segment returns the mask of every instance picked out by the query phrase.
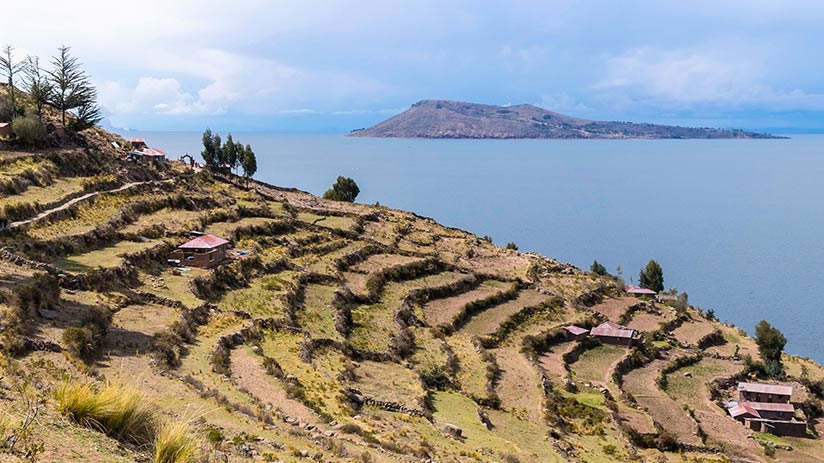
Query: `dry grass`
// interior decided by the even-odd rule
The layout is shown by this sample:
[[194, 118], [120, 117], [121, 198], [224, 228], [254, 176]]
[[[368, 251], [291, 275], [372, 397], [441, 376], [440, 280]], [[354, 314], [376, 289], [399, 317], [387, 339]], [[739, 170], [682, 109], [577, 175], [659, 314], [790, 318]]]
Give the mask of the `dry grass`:
[[117, 383], [107, 383], [100, 388], [90, 383], [80, 383], [65, 381], [58, 389], [54, 397], [58, 404], [57, 411], [81, 425], [99, 430], [115, 438], [128, 440], [138, 444], [148, 442], [155, 433], [156, 423], [152, 408], [143, 393], [130, 386]]
[[155, 443], [155, 453], [153, 463], [193, 463], [201, 460], [200, 444], [194, 437], [189, 423], [177, 421], [179, 422], [169, 422], [163, 425], [158, 433]]

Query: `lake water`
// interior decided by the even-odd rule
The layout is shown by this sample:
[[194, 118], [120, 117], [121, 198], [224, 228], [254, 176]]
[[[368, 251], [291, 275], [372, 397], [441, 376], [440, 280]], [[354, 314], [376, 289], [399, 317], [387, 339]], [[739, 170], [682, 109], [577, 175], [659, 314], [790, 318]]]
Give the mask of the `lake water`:
[[[382, 204], [432, 217], [442, 223], [492, 237], [500, 245], [514, 240], [522, 251], [533, 251], [586, 268], [597, 258], [612, 272], [619, 264], [628, 283], [652, 257], [664, 268], [665, 286], [688, 292], [691, 304], [714, 309], [719, 317], [751, 332], [757, 321], [766, 319], [781, 329], [789, 340], [788, 351], [824, 362], [824, 312], [820, 293], [824, 288], [824, 136], [796, 136], [788, 140], [432, 140], [346, 138], [341, 135], [241, 133], [235, 139], [251, 144], [258, 157], [257, 179], [322, 195], [339, 174], [354, 178], [362, 189], [358, 202]], [[172, 155], [200, 152], [200, 133], [130, 132]]]

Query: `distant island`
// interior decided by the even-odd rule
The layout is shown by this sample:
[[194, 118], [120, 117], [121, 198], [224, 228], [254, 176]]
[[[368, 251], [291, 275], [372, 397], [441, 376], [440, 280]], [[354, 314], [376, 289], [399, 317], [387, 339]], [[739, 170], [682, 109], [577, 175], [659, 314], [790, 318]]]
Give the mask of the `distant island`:
[[442, 100], [423, 100], [412, 105], [409, 109], [370, 128], [353, 130], [348, 136], [388, 138], [463, 138], [486, 139], [705, 139], [772, 139], [785, 137], [739, 130], [708, 128], [698, 128], [615, 121], [596, 121], [578, 118], [557, 113], [529, 104], [501, 106]]

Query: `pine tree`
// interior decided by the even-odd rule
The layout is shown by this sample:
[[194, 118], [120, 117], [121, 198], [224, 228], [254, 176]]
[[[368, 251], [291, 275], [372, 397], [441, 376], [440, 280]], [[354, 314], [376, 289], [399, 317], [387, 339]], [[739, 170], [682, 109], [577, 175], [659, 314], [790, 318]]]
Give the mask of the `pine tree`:
[[58, 48], [58, 55], [52, 58], [53, 69], [48, 72], [54, 89], [52, 93], [51, 104], [61, 111], [61, 119], [63, 126], [67, 128], [67, 114], [74, 115], [75, 119], [71, 127], [77, 130], [82, 130], [93, 126], [99, 122], [102, 118], [97, 102], [97, 90], [91, 85], [88, 75], [83, 71], [80, 63], [70, 53], [70, 47], [62, 46]]
[[229, 170], [232, 170], [237, 163], [237, 154], [236, 145], [233, 140], [231, 132], [227, 137], [226, 141], [223, 148], [224, 150], [224, 161], [222, 166], [227, 166]]
[[211, 130], [207, 128], [204, 132], [202, 136], [203, 152], [202, 150], [201, 155], [206, 165], [209, 169], [213, 169], [215, 167], [216, 157], [216, 151], [214, 141]]
[[28, 93], [34, 105], [38, 117], [42, 124], [43, 116], [43, 108], [48, 104], [53, 92], [53, 87], [51, 83], [40, 67], [39, 58], [37, 57], [28, 56], [25, 62], [24, 73], [24, 88]]
[[0, 72], [7, 80], [12, 110], [12, 115], [11, 122], [13, 128], [13, 119], [18, 114], [16, 102], [15, 75], [23, 69], [25, 63], [21, 62], [15, 63], [13, 56], [13, 47], [6, 45], [2, 50], [2, 54], [0, 54]]
[[248, 143], [244, 149], [242, 153], [241, 160], [241, 166], [244, 172], [244, 176], [248, 179], [252, 177], [256, 173], [257, 169], [256, 157], [254, 152], [253, 152], [251, 147]]
[[639, 283], [642, 288], [644, 288], [659, 292], [664, 290], [664, 284], [663, 271], [660, 265], [654, 260], [650, 260], [645, 268], [640, 270], [639, 279]]

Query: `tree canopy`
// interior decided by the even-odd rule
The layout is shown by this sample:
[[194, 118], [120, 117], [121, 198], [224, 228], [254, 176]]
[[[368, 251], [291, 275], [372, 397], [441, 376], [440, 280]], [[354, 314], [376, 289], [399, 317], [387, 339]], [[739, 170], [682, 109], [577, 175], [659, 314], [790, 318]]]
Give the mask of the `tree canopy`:
[[354, 202], [360, 191], [359, 187], [353, 179], [347, 177], [339, 176], [331, 188], [324, 193], [323, 198], [327, 199], [339, 201]]
[[645, 268], [641, 269], [639, 276], [639, 283], [642, 288], [644, 288], [659, 292], [664, 290], [664, 282], [663, 271], [660, 265], [654, 260], [650, 260]]
[[608, 274], [608, 273], [605, 266], [600, 263], [596, 260], [594, 260], [590, 268], [591, 272], [601, 276], [604, 276]]
[[67, 114], [75, 116], [70, 127], [76, 130], [82, 130], [93, 126], [101, 120], [102, 116], [96, 102], [97, 98], [97, 90], [91, 85], [89, 77], [83, 69], [76, 57], [72, 56], [68, 46], [60, 46], [58, 50], [58, 54], [52, 58], [52, 70], [46, 71], [50, 77], [53, 88], [51, 94], [50, 103], [60, 111], [63, 126], [67, 127]]
[[776, 328], [766, 321], [762, 320], [755, 327], [756, 341], [762, 359], [764, 364], [765, 372], [770, 376], [780, 376], [783, 371], [783, 366], [781, 362], [782, 353], [787, 341], [784, 335]]

